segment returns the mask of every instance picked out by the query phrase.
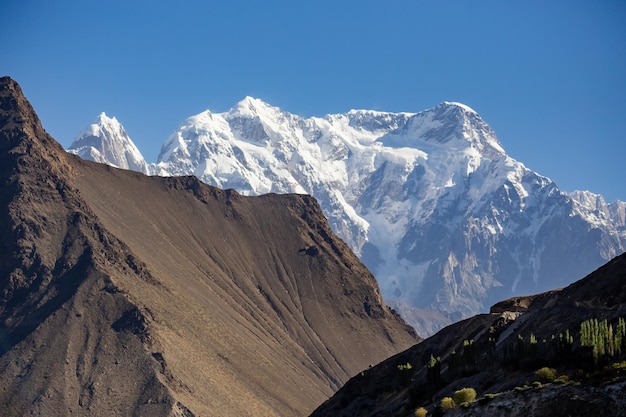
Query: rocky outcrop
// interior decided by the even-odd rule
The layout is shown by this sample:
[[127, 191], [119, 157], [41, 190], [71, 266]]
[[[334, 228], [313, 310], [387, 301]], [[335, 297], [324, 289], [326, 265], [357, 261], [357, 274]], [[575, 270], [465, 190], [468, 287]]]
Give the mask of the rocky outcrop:
[[[447, 327], [415, 346], [354, 377], [328, 401], [318, 408], [311, 416], [373, 416], [406, 417], [420, 407], [426, 408], [430, 415], [443, 412], [439, 407], [443, 398], [452, 397], [455, 391], [468, 387], [476, 391], [478, 401], [445, 411], [445, 415], [522, 416], [621, 415], [626, 404], [624, 393], [626, 346], [623, 329], [618, 332], [619, 323], [626, 318], [626, 254], [622, 254], [586, 277], [563, 289], [528, 297], [521, 297], [500, 303], [492, 308], [492, 313], [475, 316]], [[605, 339], [595, 338], [614, 348], [610, 354], [594, 355], [592, 346], [582, 340], [582, 323], [593, 321], [606, 322]], [[537, 376], [536, 371], [544, 367], [552, 369], [552, 377], [546, 380]]]

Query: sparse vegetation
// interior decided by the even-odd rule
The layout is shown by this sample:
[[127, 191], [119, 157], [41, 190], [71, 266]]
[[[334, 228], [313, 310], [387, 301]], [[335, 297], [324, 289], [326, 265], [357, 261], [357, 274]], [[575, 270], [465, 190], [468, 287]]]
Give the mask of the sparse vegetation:
[[[519, 375], [528, 375], [528, 381], [513, 388], [513, 392], [520, 392], [543, 389], [545, 383], [570, 384], [592, 383], [605, 380], [609, 377], [626, 376], [626, 362], [623, 357], [626, 350], [626, 324], [622, 318], [614, 318], [610, 321], [592, 319], [581, 323], [581, 332], [571, 332], [566, 328], [547, 336], [545, 332], [515, 334], [499, 347], [496, 343], [497, 334], [483, 338], [474, 339], [466, 338], [446, 357], [439, 357], [434, 353], [424, 352], [425, 364], [418, 370], [408, 362], [397, 365], [398, 374], [404, 384], [411, 384], [411, 403], [414, 407], [454, 379], [461, 377], [467, 378], [491, 362], [500, 366], [504, 363], [510, 371]], [[477, 400], [476, 390], [470, 387], [461, 389], [429, 406], [433, 407], [430, 412], [424, 407], [407, 408], [403, 412], [414, 410], [411, 415], [429, 417], [443, 416], [450, 409], [471, 407], [471, 403], [476, 401], [484, 406], [499, 394], [485, 394]], [[571, 364], [581, 367], [577, 374]], [[541, 366], [543, 362], [550, 366]], [[563, 374], [557, 373], [558, 368]]]
[[464, 340], [463, 345], [463, 350], [462, 359], [465, 373], [470, 373], [476, 370], [476, 351], [475, 344], [473, 339], [469, 340]]
[[404, 364], [397, 365], [398, 372], [399, 370], [398, 380], [401, 385], [406, 385], [410, 382], [413, 375], [413, 366], [408, 362]]
[[556, 378], [556, 370], [552, 368], [546, 367], [542, 367], [544, 368], [541, 368], [535, 372], [535, 379], [540, 382], [551, 382], [555, 380]]
[[616, 362], [611, 364], [610, 367], [611, 369], [616, 370], [626, 370], [626, 361], [622, 361], [620, 362]]
[[562, 375], [552, 381], [555, 383], [560, 384], [564, 384], [569, 382], [569, 377], [566, 375]]
[[427, 409], [424, 408], [424, 407], [420, 407], [415, 410], [414, 415], [416, 417], [426, 417], [428, 413]]
[[[541, 359], [551, 364], [567, 364], [574, 360], [578, 361], [582, 364], [591, 364], [592, 348], [594, 360], [601, 360], [603, 364], [609, 363], [607, 359], [620, 357], [626, 350], [626, 323], [622, 317], [616, 322], [600, 321], [593, 319], [581, 323], [581, 333], [571, 333], [567, 328], [548, 337], [540, 336], [528, 332], [526, 337], [520, 334], [514, 336], [513, 342], [503, 345], [499, 355], [496, 351], [496, 336], [489, 336], [487, 343], [483, 340], [464, 339], [462, 344], [444, 360], [431, 353], [426, 363], [426, 380], [431, 387], [441, 387], [446, 377], [473, 374], [486, 359], [504, 359], [512, 368], [527, 371]], [[568, 374], [559, 375], [554, 367], [545, 366], [534, 371], [534, 379], [514, 388], [516, 392], [542, 388], [545, 383], [567, 384], [572, 383]], [[443, 398], [437, 407], [440, 411], [465, 406], [476, 400], [476, 391], [472, 388], [464, 388], [457, 391], [450, 397]], [[616, 374], [620, 371], [626, 369], [626, 361], [603, 367], [605, 373], [611, 371]], [[496, 394], [486, 394], [478, 400], [482, 405], [492, 400]], [[579, 375], [587, 375], [586, 378], [571, 377], [575, 381], [587, 380], [591, 376], [580, 369]], [[412, 370], [408, 363], [397, 367], [401, 371]], [[446, 376], [441, 372], [444, 362], [448, 366]], [[598, 370], [592, 376], [598, 375]]]
[[477, 394], [474, 388], [465, 387], [461, 389], [454, 392], [453, 397], [455, 404], [469, 403], [475, 401]]
[[443, 397], [441, 401], [441, 408], [445, 410], [451, 409], [455, 407], [455, 401], [450, 397]]
[[596, 366], [609, 359], [620, 355], [626, 348], [626, 323], [624, 318], [619, 318], [614, 331], [613, 325], [608, 323], [607, 319], [600, 321], [593, 319], [587, 320], [581, 323], [580, 330], [580, 343], [582, 347], [591, 348], [594, 362]]
[[398, 370], [403, 371], [407, 371], [412, 369], [413, 368], [411, 364], [408, 362], [405, 364], [401, 364], [397, 366]]
[[615, 348], [617, 355], [619, 355], [626, 350], [626, 320], [623, 318], [619, 318], [618, 323], [616, 328], [615, 341]]
[[567, 351], [571, 350], [571, 346], [573, 345], [573, 337], [570, 333], [568, 328], [567, 330], [566, 328], [565, 333], [560, 333], [559, 336], [559, 341], [561, 349], [558, 350], [563, 350]]
[[[492, 359], [502, 358], [514, 369], [526, 371], [541, 359], [551, 364], [567, 364], [573, 361], [579, 361], [582, 365], [591, 364], [592, 350], [594, 361], [601, 361], [603, 372], [617, 374], [626, 369], [626, 361], [618, 362], [608, 365], [609, 359], [620, 357], [626, 350], [626, 323], [622, 317], [610, 323], [606, 320], [599, 321], [594, 319], [581, 322], [581, 333], [572, 333], [567, 329], [547, 337], [539, 337], [532, 333], [514, 335], [514, 342], [502, 346], [500, 357], [496, 351], [496, 336], [489, 336], [486, 344], [484, 340], [465, 339], [445, 360], [430, 353], [426, 366], [426, 381], [433, 387], [442, 386], [445, 375], [467, 376], [475, 372], [487, 358]], [[534, 371], [534, 379], [514, 388], [516, 392], [542, 388], [545, 383], [567, 384], [598, 377], [598, 367], [594, 366], [595, 372], [588, 374], [582, 370], [570, 382], [570, 375], [564, 374], [559, 376], [555, 368], [545, 366]], [[444, 397], [436, 407], [440, 412], [457, 407], [467, 407], [471, 402], [476, 401], [476, 391], [472, 388], [464, 388], [457, 391], [450, 397]], [[478, 400], [480, 404], [486, 404], [498, 394], [486, 394]], [[448, 364], [448, 371], [442, 375], [442, 363]], [[398, 365], [399, 370], [411, 369], [405, 365]]]
[[429, 382], [435, 387], [439, 387], [441, 383], [441, 361], [440, 357], [435, 357], [431, 353], [429, 361], [427, 365], [427, 377]]

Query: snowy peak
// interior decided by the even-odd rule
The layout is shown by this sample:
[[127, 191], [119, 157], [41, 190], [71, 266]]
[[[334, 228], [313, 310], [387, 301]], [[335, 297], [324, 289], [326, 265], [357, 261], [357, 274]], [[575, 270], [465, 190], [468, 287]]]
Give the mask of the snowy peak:
[[259, 99], [247, 96], [233, 107], [228, 112], [230, 116], [251, 117], [258, 116], [264, 112], [275, 110], [279, 110], [280, 109], [271, 106], [263, 101]]
[[471, 113], [478, 115], [478, 113], [473, 109], [471, 107], [459, 102], [449, 102], [447, 101], [442, 103], [441, 102], [440, 106], [453, 109], [458, 109], [464, 112]]
[[251, 140], [251, 142], [260, 144], [267, 142], [270, 138], [265, 126], [268, 122], [271, 123], [280, 113], [280, 109], [272, 107], [260, 100], [250, 97], [246, 97], [235, 106], [228, 111], [229, 112], [222, 117], [227, 121], [236, 137], [241, 140]]
[[412, 115], [402, 123], [398, 123], [394, 130], [390, 130], [388, 134], [379, 139], [386, 146], [397, 148], [407, 147], [420, 149], [428, 153], [439, 149], [454, 150], [459, 151], [465, 148], [472, 148], [476, 150], [488, 159], [496, 159], [506, 154], [504, 150], [490, 126], [470, 107], [460, 103], [452, 102], [444, 102], [430, 109]]
[[148, 174], [149, 168], [141, 153], [129, 136], [120, 122], [114, 117], [110, 118], [103, 111], [95, 121], [79, 134], [77, 136], [67, 151], [78, 155], [85, 159], [114, 166], [119, 168], [132, 170]]
[[582, 211], [595, 220], [595, 223], [603, 223], [610, 222], [622, 229], [626, 228], [626, 203], [619, 200], [607, 204], [603, 196], [587, 191], [574, 191], [566, 194], [576, 203], [576, 211]]
[[101, 112], [96, 119], [95, 123], [91, 126], [105, 126], [112, 130], [124, 131], [123, 127], [115, 117], [108, 117], [105, 112]]
[[606, 210], [607, 205], [604, 199], [601, 195], [593, 193], [589, 191], [577, 191], [579, 190], [568, 193], [571, 198], [579, 204], [592, 211], [597, 210], [603, 211]]
[[443, 135], [436, 129], [428, 135], [429, 139], [440, 140], [438, 141], [455, 139], [474, 147], [490, 156], [497, 156], [505, 154], [505, 152], [498, 140], [495, 133], [487, 123], [482, 119], [478, 113], [468, 106], [460, 103], [452, 102], [443, 102], [431, 110], [433, 114], [433, 120], [438, 121], [444, 126], [449, 129], [447, 135]]

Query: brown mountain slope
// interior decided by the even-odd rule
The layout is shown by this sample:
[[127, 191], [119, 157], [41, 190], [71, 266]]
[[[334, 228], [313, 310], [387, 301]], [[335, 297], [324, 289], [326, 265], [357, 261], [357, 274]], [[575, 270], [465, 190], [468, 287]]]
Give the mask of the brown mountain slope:
[[353, 374], [416, 342], [413, 331], [384, 305], [373, 277], [329, 228], [315, 200], [299, 195], [250, 197], [205, 186], [194, 178], [156, 178], [86, 162], [66, 153], [45, 131], [15, 82], [6, 77], [0, 80], [0, 233], [0, 401], [4, 415], [179, 415], [216, 416], [235, 415], [286, 416], [307, 415]]
[[[482, 399], [469, 405], [445, 411], [446, 416], [547, 416], [595, 415], [618, 416], [626, 415], [626, 338], [617, 336], [619, 319], [626, 319], [626, 254], [622, 254], [591, 274], [564, 289], [528, 297], [518, 297], [496, 304], [489, 314], [479, 315], [447, 327], [431, 337], [353, 378], [329, 400], [312, 413], [312, 417], [331, 416], [385, 416], [402, 417], [413, 415], [417, 407], [426, 407], [430, 415], [442, 415], [442, 409], [438, 408], [442, 398], [453, 396], [454, 392], [466, 387], [474, 388]], [[612, 328], [604, 342], [607, 352], [595, 361], [592, 347], [582, 345], [581, 323], [593, 320], [606, 321]], [[544, 367], [553, 368], [562, 384], [539, 382], [534, 372]], [[614, 352], [609, 354], [609, 345]]]

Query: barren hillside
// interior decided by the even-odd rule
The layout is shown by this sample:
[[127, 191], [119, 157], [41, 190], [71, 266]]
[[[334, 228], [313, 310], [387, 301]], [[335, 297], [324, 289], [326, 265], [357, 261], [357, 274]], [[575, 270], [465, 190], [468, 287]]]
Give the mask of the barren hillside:
[[298, 195], [248, 197], [206, 186], [193, 177], [171, 178], [150, 177], [88, 162], [66, 153], [45, 131], [17, 84], [6, 76], [0, 83], [0, 254], [0, 399], [5, 415], [146, 415], [216, 416], [235, 415], [284, 416], [306, 415], [338, 389], [349, 377], [418, 341], [412, 329], [384, 305], [375, 280], [344, 243], [332, 233], [314, 198]]

